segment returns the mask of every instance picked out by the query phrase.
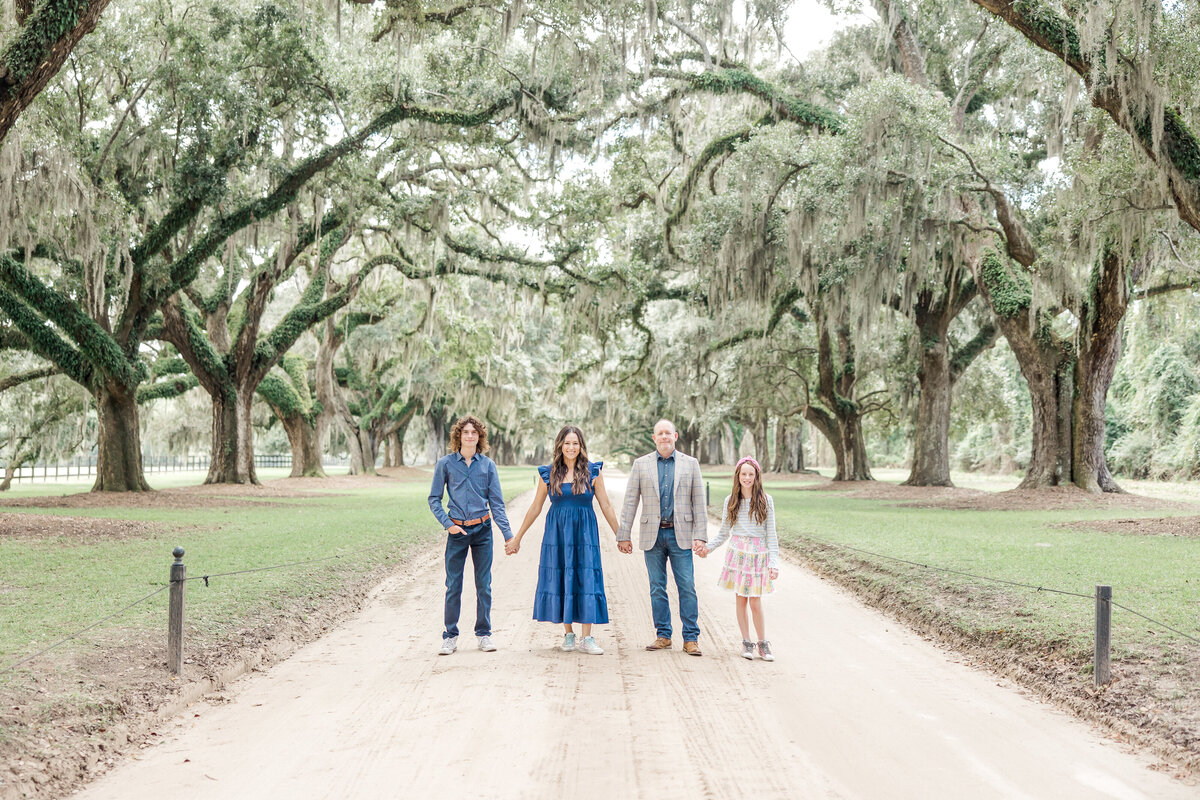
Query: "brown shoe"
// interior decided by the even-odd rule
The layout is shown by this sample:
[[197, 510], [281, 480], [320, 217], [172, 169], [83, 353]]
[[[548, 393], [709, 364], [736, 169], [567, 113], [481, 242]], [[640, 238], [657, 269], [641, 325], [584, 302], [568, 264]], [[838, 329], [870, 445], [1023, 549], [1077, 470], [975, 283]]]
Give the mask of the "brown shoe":
[[701, 656], [702, 653], [696, 641], [684, 641], [683, 650], [686, 654], [694, 656]]
[[665, 649], [670, 649], [672, 643], [670, 638], [657, 637], [655, 641], [644, 648], [648, 651], [655, 651]]

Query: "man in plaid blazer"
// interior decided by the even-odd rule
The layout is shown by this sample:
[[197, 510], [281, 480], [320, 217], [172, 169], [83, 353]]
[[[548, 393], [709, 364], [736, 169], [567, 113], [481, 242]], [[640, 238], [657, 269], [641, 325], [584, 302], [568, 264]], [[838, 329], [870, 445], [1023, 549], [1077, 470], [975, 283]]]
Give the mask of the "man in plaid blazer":
[[672, 630], [666, 571], [668, 560], [677, 587], [685, 654], [700, 656], [697, 595], [694, 587], [693, 551], [707, 542], [707, 517], [704, 488], [698, 460], [675, 449], [678, 434], [672, 422], [664, 419], [655, 423], [653, 435], [656, 451], [634, 460], [628, 481], [617, 539], [619, 551], [627, 554], [632, 552], [631, 534], [639, 503], [642, 507], [639, 529], [639, 548], [643, 551], [649, 577], [652, 614], [657, 638], [646, 649], [652, 651], [670, 649]]

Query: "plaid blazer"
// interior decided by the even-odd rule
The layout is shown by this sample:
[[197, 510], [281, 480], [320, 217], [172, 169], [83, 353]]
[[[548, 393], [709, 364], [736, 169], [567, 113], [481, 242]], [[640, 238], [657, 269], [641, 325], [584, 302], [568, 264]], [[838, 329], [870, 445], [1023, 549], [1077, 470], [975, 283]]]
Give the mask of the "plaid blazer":
[[[632, 465], [625, 493], [617, 541], [630, 541], [634, 522], [640, 501], [642, 508], [640, 518], [638, 547], [644, 551], [651, 549], [657, 540], [660, 520], [660, 501], [658, 489], [657, 450], [635, 460]], [[704, 488], [698, 460], [675, 450], [674, 512], [674, 533], [677, 545], [690, 549], [694, 540], [707, 541], [707, 513]]]

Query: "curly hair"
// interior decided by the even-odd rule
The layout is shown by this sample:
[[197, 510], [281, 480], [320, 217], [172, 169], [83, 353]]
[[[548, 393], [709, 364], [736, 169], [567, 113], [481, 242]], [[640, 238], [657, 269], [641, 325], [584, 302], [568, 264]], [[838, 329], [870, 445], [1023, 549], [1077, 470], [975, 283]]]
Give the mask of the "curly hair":
[[479, 441], [476, 449], [478, 453], [487, 453], [489, 449], [487, 426], [475, 416], [468, 414], [456, 420], [451, 428], [450, 437], [450, 452], [457, 452], [461, 450], [461, 437], [462, 429], [468, 424], [472, 424], [479, 435]]

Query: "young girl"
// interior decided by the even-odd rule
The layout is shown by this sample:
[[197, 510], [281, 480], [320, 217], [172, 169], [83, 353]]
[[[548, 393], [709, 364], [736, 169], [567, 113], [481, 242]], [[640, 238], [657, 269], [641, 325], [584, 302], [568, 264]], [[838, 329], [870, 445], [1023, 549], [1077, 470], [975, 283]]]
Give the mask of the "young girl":
[[[614, 534], [619, 529], [616, 516], [605, 490], [601, 473], [603, 462], [589, 462], [583, 435], [579, 428], [569, 425], [562, 428], [555, 439], [551, 465], [540, 467], [535, 496], [518, 533], [504, 546], [508, 555], [517, 553], [524, 535], [539, 515], [548, 495], [551, 501], [543, 536], [533, 614], [535, 620], [562, 623], [565, 632], [561, 650], [598, 655], [604, 653], [591, 634], [592, 625], [609, 622], [601, 565], [597, 519], [592, 503], [594, 496]], [[583, 638], [577, 645], [573, 626], [579, 622]]]
[[756, 645], [749, 639], [748, 606], [758, 635], [757, 647], [759, 656], [766, 661], [774, 660], [766, 635], [761, 595], [773, 591], [773, 581], [778, 578], [778, 544], [772, 498], [763, 491], [759, 464], [750, 456], [737, 461], [733, 478], [733, 492], [725, 498], [721, 527], [716, 538], [706, 544], [709, 551], [717, 548], [728, 539], [730, 543], [717, 585], [736, 592], [736, 615], [743, 641], [741, 655], [748, 660], [753, 658]]

